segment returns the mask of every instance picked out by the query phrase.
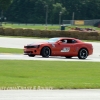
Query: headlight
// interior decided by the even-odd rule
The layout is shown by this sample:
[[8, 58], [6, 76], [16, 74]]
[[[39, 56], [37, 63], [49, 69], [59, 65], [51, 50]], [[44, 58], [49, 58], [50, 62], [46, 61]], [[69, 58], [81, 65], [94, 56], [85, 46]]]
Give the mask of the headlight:
[[39, 48], [41, 46], [39, 45], [34, 45], [33, 48]]

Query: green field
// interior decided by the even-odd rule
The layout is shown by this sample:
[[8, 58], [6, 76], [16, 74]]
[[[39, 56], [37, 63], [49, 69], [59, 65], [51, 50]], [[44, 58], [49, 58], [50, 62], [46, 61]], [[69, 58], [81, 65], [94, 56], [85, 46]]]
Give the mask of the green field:
[[20, 87], [21, 88], [25, 88], [38, 89], [42, 88], [47, 89], [45, 88], [60, 89], [89, 89], [100, 88], [100, 63], [98, 62], [75, 62], [51, 61], [27, 61], [21, 60], [23, 61], [15, 60], [17, 61], [9, 60], [0, 60], [0, 88], [5, 87], [7, 88], [12, 87], [16, 88]]
[[60, 28], [60, 26], [58, 25], [50, 25], [46, 26], [41, 24], [42, 25], [32, 24], [33, 25], [27, 24], [3, 24], [2, 26], [5, 28], [22, 28], [35, 29], [46, 30], [44, 29], [55, 30], [59, 30]]
[[6, 48], [0, 47], [0, 53], [23, 53], [23, 49], [11, 48]]
[[[0, 60], [0, 89], [27, 89], [31, 88], [32, 89], [65, 89], [93, 89], [100, 88], [100, 62], [70, 62], [66, 60], [67, 61], [43, 61], [25, 60]], [[0, 48], [0, 49], [0, 53], [23, 53], [23, 50], [21, 49], [2, 48]]]
[[[32, 88], [30, 89], [45, 89], [49, 88], [54, 89], [100, 89], [100, 62], [81, 62], [57, 61], [44, 61], [24, 60], [0, 60], [0, 89], [11, 89], [9, 88], [19, 89], [23, 88], [23, 89], [27, 88], [26, 89]], [[12, 24], [14, 25], [8, 24], [4, 24], [3, 27], [20, 28], [24, 28], [41, 29], [45, 29], [45, 25], [39, 25], [41, 26], [35, 25], [22, 25]], [[5, 48], [0, 48], [0, 53], [12, 53], [17, 54], [15, 53], [22, 54], [23, 54], [23, 49]], [[55, 29], [60, 29], [60, 26], [58, 25], [54, 25], [52, 26], [48, 26], [48, 29], [52, 30]], [[85, 28], [86, 26], [82, 26], [80, 26]], [[66, 27], [66, 30], [70, 29]], [[95, 28], [97, 30], [99, 30], [99, 28]], [[90, 26], [87, 26], [87, 27], [91, 27]], [[95, 27], [92, 27], [93, 28]]]
[[[61, 26], [54, 24], [55, 25], [50, 24], [49, 23], [46, 27], [45, 24], [17, 24], [5, 23], [7, 24], [2, 24], [2, 27], [7, 28], [23, 28], [34, 29], [47, 30], [45, 29], [52, 30], [60, 30], [61, 28]], [[96, 30], [100, 30], [100, 28], [92, 26], [79, 26], [77, 27], [83, 28], [91, 28]], [[75, 27], [77, 26], [70, 26], [72, 25], [68, 26], [66, 24], [65, 30], [69, 30], [74, 27]]]

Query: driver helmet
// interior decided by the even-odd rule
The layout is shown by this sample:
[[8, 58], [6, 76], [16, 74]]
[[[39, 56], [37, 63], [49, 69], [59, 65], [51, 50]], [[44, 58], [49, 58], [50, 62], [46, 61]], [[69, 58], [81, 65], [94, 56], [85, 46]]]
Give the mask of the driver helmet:
[[64, 40], [64, 43], [67, 43], [67, 40]]

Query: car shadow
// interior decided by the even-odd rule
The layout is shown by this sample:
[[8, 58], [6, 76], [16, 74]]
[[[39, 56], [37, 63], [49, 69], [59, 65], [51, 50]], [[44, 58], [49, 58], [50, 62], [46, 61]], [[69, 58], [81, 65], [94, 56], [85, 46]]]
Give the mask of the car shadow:
[[36, 56], [34, 57], [39, 58], [43, 59], [41, 58], [46, 59], [62, 59], [71, 60], [69, 59], [74, 60], [92, 60], [90, 58], [84, 59], [80, 59], [77, 57], [68, 58], [59, 56], [50, 56], [49, 58], [45, 58], [41, 56]]

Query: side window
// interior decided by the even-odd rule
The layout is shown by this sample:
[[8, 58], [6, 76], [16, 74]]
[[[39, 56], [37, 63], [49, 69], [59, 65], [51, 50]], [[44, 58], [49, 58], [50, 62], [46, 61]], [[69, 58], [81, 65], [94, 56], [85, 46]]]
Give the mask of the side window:
[[77, 41], [76, 40], [72, 40], [72, 43], [77, 43]]
[[64, 42], [65, 44], [69, 43], [73, 44], [71, 43], [77, 43], [77, 41], [73, 39], [63, 39], [61, 40], [63, 44]]
[[72, 43], [72, 40], [71, 39], [67, 39], [68, 43]]
[[77, 43], [77, 41], [73, 39], [68, 39], [68, 41], [67, 39], [68, 43]]
[[62, 43], [67, 43], [67, 39], [62, 39], [62, 41], [61, 39]]

